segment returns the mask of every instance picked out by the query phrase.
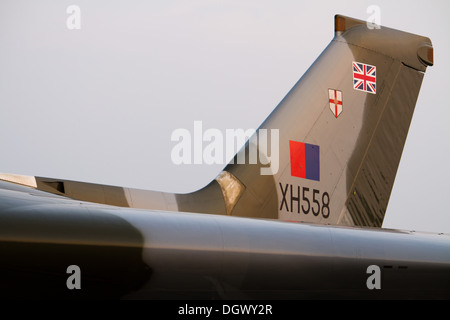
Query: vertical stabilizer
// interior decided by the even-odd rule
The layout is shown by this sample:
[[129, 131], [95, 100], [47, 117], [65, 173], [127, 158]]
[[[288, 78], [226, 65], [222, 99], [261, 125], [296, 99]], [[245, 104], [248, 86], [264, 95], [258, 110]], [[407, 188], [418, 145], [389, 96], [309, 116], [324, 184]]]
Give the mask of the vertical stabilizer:
[[[259, 199], [260, 206], [257, 210], [261, 213], [272, 210], [275, 202], [279, 219], [320, 223], [381, 227], [426, 67], [433, 64], [433, 50], [431, 41], [427, 38], [383, 27], [370, 29], [363, 21], [336, 15], [335, 20], [335, 36], [329, 45], [263, 124], [260, 129], [279, 130], [279, 170], [274, 175], [274, 185], [263, 186], [258, 174], [250, 176], [248, 166], [233, 164], [225, 168], [245, 185], [253, 199], [247, 203], [237, 204], [234, 212], [246, 212], [250, 203]], [[277, 193], [272, 193], [275, 186]]]
[[[132, 207], [299, 221], [328, 224], [381, 227], [426, 67], [433, 65], [433, 50], [431, 42], [428, 38], [384, 27], [374, 28], [363, 21], [337, 15], [335, 19], [335, 36], [319, 57], [274, 110], [257, 131], [271, 137], [266, 148], [258, 149], [261, 145], [261, 135], [254, 136], [216, 179], [199, 191], [187, 194], [175, 194], [127, 189], [36, 177], [36, 188], [77, 199]], [[259, 164], [253, 164], [248, 153], [252, 150], [259, 150]], [[239, 159], [244, 151], [245, 155], [244, 165]]]

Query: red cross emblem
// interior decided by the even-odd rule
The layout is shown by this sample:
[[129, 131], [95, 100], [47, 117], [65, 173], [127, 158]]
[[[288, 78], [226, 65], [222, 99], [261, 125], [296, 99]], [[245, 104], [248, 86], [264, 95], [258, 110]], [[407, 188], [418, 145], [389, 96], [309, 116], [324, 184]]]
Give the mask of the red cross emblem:
[[343, 110], [343, 106], [342, 93], [341, 91], [333, 89], [329, 89], [329, 97], [330, 109], [336, 118], [340, 115]]

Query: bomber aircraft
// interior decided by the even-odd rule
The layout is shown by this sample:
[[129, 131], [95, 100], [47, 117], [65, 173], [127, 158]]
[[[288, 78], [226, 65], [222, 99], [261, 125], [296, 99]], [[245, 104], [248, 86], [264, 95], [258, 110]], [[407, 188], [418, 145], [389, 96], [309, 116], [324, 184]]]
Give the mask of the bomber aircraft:
[[[0, 294], [5, 297], [27, 298], [230, 299], [357, 299], [450, 298], [450, 239], [448, 235], [384, 229], [382, 224], [419, 92], [426, 68], [433, 65], [433, 46], [428, 38], [384, 27], [368, 28], [366, 22], [336, 14], [334, 37], [322, 53], [258, 129], [258, 134], [248, 140], [243, 148], [215, 179], [199, 190], [188, 194], [173, 194], [42, 177], [0, 174]], [[278, 155], [271, 154], [272, 147], [260, 148], [261, 133], [268, 135], [273, 132], [279, 145]], [[252, 152], [259, 154], [253, 162]]]

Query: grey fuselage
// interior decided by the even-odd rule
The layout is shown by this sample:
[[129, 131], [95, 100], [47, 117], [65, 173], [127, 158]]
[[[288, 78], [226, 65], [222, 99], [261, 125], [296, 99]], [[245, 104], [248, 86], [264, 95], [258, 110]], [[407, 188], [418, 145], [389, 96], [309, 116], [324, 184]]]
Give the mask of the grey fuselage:
[[[4, 297], [60, 298], [96, 298], [209, 299], [213, 298], [232, 299], [331, 299], [382, 299], [386, 298], [405, 299], [450, 299], [450, 238], [446, 235], [436, 235], [402, 231], [324, 226], [269, 220], [186, 213], [176, 213], [107, 206], [67, 199], [30, 188], [0, 181], [0, 214], [1, 218], [0, 231], [0, 291]], [[68, 289], [66, 282], [70, 275], [66, 269], [72, 265], [79, 266], [81, 273], [81, 289]], [[379, 288], [374, 288], [369, 284], [376, 275]], [[372, 273], [370, 265], [379, 268], [379, 274]]]

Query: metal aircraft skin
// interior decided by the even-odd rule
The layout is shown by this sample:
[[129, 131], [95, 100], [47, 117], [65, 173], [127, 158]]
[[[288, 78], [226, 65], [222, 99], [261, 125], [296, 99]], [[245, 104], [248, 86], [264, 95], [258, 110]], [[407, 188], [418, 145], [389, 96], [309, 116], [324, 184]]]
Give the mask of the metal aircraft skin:
[[[261, 175], [261, 169], [269, 167], [268, 160], [258, 164], [238, 164], [235, 158], [216, 179], [200, 190], [187, 194], [173, 194], [100, 185], [59, 179], [0, 174], [0, 292], [3, 297], [47, 298], [256, 299], [346, 298], [367, 299], [450, 298], [450, 239], [448, 235], [385, 229], [381, 227], [426, 67], [433, 65], [433, 46], [428, 38], [384, 27], [371, 28], [363, 21], [335, 15], [335, 36], [324, 51], [259, 128], [279, 133], [279, 168], [269, 175]], [[81, 289], [68, 289], [69, 266], [80, 267]], [[241, 153], [247, 158], [255, 140], [250, 139]]]

